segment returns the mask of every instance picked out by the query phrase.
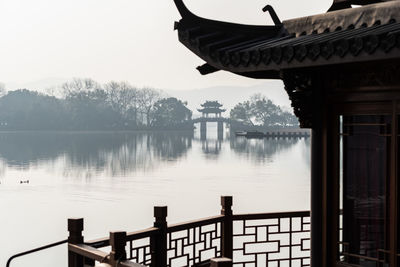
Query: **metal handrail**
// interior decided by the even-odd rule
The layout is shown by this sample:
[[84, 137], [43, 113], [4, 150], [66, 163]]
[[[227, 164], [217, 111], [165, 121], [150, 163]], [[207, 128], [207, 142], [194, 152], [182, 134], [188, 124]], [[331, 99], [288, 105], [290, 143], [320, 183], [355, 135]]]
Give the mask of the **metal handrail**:
[[40, 247], [30, 250], [16, 254], [9, 258], [6, 264], [6, 267], [9, 267], [11, 263], [12, 260], [19, 257], [27, 255], [33, 253], [43, 250], [47, 249], [64, 244], [68, 242], [68, 239], [64, 240], [50, 244]]

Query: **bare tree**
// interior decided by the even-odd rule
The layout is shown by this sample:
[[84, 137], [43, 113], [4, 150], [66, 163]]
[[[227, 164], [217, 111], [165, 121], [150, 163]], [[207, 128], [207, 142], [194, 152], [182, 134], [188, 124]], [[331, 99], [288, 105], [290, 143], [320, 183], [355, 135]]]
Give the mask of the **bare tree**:
[[119, 101], [118, 90], [119, 92], [120, 85], [118, 82], [112, 81], [103, 86], [107, 94], [108, 99], [108, 103], [115, 111], [119, 111]]
[[121, 82], [120, 85], [119, 97], [120, 101], [119, 101], [122, 113], [125, 116], [131, 116], [130, 111], [134, 111], [135, 116], [134, 120], [136, 121], [137, 120], [138, 100], [139, 95], [137, 89], [125, 82]]
[[119, 111], [122, 115], [126, 115], [128, 110], [134, 107], [135, 109], [137, 106], [138, 90], [127, 82], [117, 82], [113, 81], [108, 83], [104, 87], [106, 92], [108, 96], [108, 101], [114, 110]]
[[93, 80], [88, 78], [84, 79], [80, 79], [76, 78], [72, 80], [72, 81], [64, 83], [61, 87], [62, 87], [63, 93], [65, 97], [71, 97], [83, 92], [92, 92], [96, 90], [101, 88], [100, 84]]
[[146, 122], [147, 127], [152, 125], [154, 109], [154, 104], [161, 99], [161, 95], [160, 91], [150, 88], [146, 87], [148, 88], [144, 88], [139, 91], [138, 100], [139, 108], [142, 115], [142, 116], [143, 121], [147, 121]]

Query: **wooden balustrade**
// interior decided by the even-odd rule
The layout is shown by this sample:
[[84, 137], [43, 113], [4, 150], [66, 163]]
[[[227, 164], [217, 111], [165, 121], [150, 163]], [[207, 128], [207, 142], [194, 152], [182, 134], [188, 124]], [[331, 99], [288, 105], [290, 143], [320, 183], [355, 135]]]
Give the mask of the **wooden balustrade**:
[[[82, 233], [84, 227], [84, 223], [83, 218], [79, 218], [75, 219], [68, 219], [68, 232], [69, 230], [68, 243], [71, 244], [82, 244], [84, 240]], [[84, 258], [80, 253], [76, 253], [70, 250], [68, 252], [68, 266], [71, 267], [83, 267], [84, 265]]]
[[[155, 221], [153, 227], [143, 230], [129, 233], [123, 232], [110, 233], [110, 237], [84, 242], [82, 233], [83, 227], [83, 219], [70, 219], [68, 227], [70, 233], [69, 242], [69, 267], [95, 266], [95, 262], [100, 262], [114, 266], [147, 266], [156, 267], [193, 266], [230, 267], [234, 264], [244, 265], [250, 262], [256, 266], [261, 266], [264, 259], [269, 262], [273, 261], [278, 265], [291, 262], [303, 267], [309, 266], [310, 216], [309, 211], [293, 212], [249, 214], [232, 214], [232, 197], [221, 197], [221, 215], [183, 223], [170, 225], [167, 224], [167, 207], [154, 207], [154, 213]], [[98, 249], [111, 246], [111, 252], [107, 253]], [[298, 251], [294, 255], [293, 251]], [[288, 255], [282, 257], [281, 254]]]

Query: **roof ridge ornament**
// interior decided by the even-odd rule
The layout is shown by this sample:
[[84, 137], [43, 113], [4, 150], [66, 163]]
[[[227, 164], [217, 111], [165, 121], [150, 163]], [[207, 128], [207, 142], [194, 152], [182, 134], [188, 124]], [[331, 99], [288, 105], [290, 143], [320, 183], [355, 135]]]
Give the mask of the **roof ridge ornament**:
[[282, 25], [282, 22], [281, 21], [277, 15], [275, 11], [271, 5], [266, 5], [262, 10], [263, 12], [267, 12], [268, 11], [275, 25], [278, 26]]
[[186, 6], [183, 1], [184, 0], [174, 0], [176, 6], [178, 10], [182, 17], [182, 18], [187, 17], [195, 17], [195, 16]]

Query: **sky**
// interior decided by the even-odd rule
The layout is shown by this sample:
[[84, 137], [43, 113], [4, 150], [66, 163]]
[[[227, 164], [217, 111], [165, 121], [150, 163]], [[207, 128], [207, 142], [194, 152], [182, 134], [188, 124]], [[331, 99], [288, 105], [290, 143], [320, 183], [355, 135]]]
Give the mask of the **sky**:
[[[259, 84], [259, 81], [241, 77], [225, 72], [220, 72], [202, 77], [195, 68], [204, 62], [178, 42], [177, 32], [173, 30], [174, 21], [178, 21], [180, 17], [172, 0], [0, 0], [0, 82], [5, 83], [9, 90], [17, 84], [52, 82], [56, 83], [65, 79], [84, 77], [92, 78], [102, 83], [110, 81], [126, 81], [138, 87], [147, 86], [163, 89], [185, 90], [218, 86], [246, 86]], [[186, 0], [187, 7], [197, 15], [208, 18], [246, 24], [272, 24], [271, 20], [260, 10], [267, 4], [272, 5], [282, 20], [326, 12], [333, 0], [240, 0]]]

